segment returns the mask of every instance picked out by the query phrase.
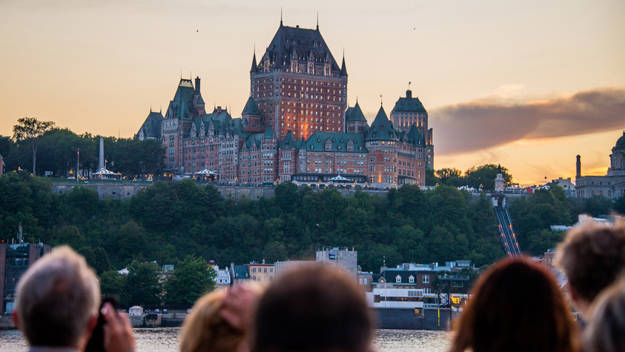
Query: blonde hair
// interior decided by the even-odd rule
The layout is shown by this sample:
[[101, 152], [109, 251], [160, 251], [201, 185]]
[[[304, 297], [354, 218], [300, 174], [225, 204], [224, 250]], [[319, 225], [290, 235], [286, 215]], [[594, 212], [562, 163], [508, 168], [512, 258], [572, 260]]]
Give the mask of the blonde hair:
[[67, 246], [62, 246], [55, 248], [32, 265], [24, 274], [18, 282], [16, 308], [21, 329], [30, 345], [41, 346], [75, 347], [86, 331], [90, 320], [97, 315], [97, 311], [100, 303], [100, 290], [98, 281], [94, 272], [87, 264], [84, 258]]
[[[236, 351], [243, 341], [245, 337], [245, 333], [230, 325], [227, 321], [222, 318], [220, 312], [224, 299], [227, 293], [225, 289], [220, 289], [209, 293], [198, 299], [192, 308], [190, 313], [185, 320], [181, 329], [180, 346], [180, 352], [227, 352]], [[262, 290], [261, 286], [248, 284], [249, 287], [259, 292]]]

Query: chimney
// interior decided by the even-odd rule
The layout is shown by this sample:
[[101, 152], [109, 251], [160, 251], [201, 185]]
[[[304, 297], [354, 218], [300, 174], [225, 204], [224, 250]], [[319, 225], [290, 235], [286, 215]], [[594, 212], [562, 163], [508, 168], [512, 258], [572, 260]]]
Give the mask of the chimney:
[[576, 157], [576, 178], [579, 177], [581, 177], [581, 157], [582, 156], [578, 155]]
[[406, 97], [410, 99], [411, 97], [412, 99], [412, 92], [409, 88], [407, 91], [406, 89]]
[[199, 76], [196, 76], [195, 81], [195, 91], [198, 92], [200, 91], [200, 80]]

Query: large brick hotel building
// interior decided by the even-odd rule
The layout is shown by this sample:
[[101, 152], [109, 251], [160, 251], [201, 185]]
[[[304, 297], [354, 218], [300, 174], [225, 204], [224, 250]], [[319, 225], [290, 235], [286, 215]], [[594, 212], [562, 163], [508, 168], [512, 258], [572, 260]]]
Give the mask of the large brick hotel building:
[[239, 118], [233, 118], [229, 111], [217, 107], [207, 114], [200, 90], [200, 80], [181, 79], [173, 99], [164, 115], [151, 111], [135, 137], [142, 139], [159, 139], [165, 148], [165, 164], [169, 170], [179, 173], [193, 173], [203, 170], [215, 171], [222, 182], [256, 184], [280, 182], [292, 180], [306, 182], [326, 181], [339, 175], [351, 182], [366, 183], [379, 187], [392, 187], [404, 184], [425, 185], [425, 169], [433, 167], [432, 129], [428, 127], [428, 115], [421, 102], [408, 90], [405, 97], [399, 98], [389, 117], [381, 105], [370, 127], [357, 101], [354, 107], [347, 107], [347, 70], [344, 57], [339, 67], [318, 29], [308, 29], [284, 26], [282, 22], [263, 56], [258, 61], [254, 53], [250, 74], [250, 95]]

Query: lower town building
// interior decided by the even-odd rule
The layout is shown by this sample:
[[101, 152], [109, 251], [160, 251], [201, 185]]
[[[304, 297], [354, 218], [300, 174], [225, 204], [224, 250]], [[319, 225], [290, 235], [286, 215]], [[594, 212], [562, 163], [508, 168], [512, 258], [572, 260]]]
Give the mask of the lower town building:
[[625, 196], [625, 130], [622, 136], [618, 139], [615, 145], [612, 149], [612, 153], [610, 156], [610, 166], [605, 176], [581, 176], [581, 156], [577, 154], [576, 167], [576, 181], [575, 188], [578, 198], [590, 198], [596, 196], [603, 196], [608, 198], [615, 199]]
[[274, 269], [275, 269], [273, 264], [257, 263], [250, 263], [248, 267], [249, 271], [250, 279], [257, 282], [264, 283], [268, 283], [273, 281], [275, 274]]
[[14, 309], [17, 284], [22, 275], [33, 263], [51, 250], [50, 246], [39, 243], [30, 243], [8, 244], [2, 243], [0, 246], [0, 315], [11, 313]]
[[359, 276], [358, 275], [357, 251], [346, 248], [325, 248], [320, 250], [316, 252], [316, 262], [326, 263], [339, 266], [347, 271], [355, 277]]

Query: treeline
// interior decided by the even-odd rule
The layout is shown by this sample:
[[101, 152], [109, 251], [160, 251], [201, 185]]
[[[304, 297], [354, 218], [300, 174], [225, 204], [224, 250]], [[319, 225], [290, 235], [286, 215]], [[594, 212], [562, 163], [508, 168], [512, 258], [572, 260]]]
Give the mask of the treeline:
[[[80, 169], [96, 170], [98, 166], [99, 148], [99, 137], [87, 133], [78, 135], [68, 129], [52, 128], [36, 138], [31, 138], [20, 140], [3, 136], [0, 136], [0, 155], [4, 156], [5, 171], [21, 169], [32, 173], [33, 143], [36, 143], [36, 175], [44, 175], [44, 171], [51, 171], [54, 176], [65, 177], [69, 175], [71, 170], [75, 172], [78, 155], [77, 151], [80, 150]], [[152, 140], [140, 141], [132, 139], [105, 137], [104, 141], [105, 157], [108, 169], [130, 177], [146, 174], [157, 174], [164, 168], [164, 149], [160, 143]]]
[[[125, 303], [139, 303], [132, 293], [140, 287], [152, 287], [149, 296], [154, 298], [158, 289], [136, 277], [153, 276], [162, 264], [179, 264], [194, 258], [203, 263], [213, 258], [220, 266], [264, 260], [268, 262], [290, 259], [313, 259], [316, 250], [325, 246], [352, 247], [358, 251], [358, 260], [363, 270], [377, 272], [382, 264], [393, 266], [403, 262], [428, 263], [459, 259], [471, 259], [479, 266], [490, 264], [504, 255], [497, 238], [497, 226], [490, 199], [483, 196], [474, 199], [467, 193], [445, 185], [425, 192], [414, 186], [405, 186], [380, 196], [360, 191], [351, 196], [342, 196], [336, 189], [317, 192], [286, 182], [275, 188], [275, 198], [235, 201], [223, 198], [215, 187], [187, 180], [179, 182], [157, 182], [129, 200], [99, 200], [96, 191], [81, 187], [60, 195], [50, 193], [51, 183], [46, 179], [12, 172], [0, 178], [0, 238], [6, 242], [15, 239], [19, 223], [23, 226], [25, 240], [57, 245], [68, 244], [80, 252], [103, 278], [103, 288], [121, 296]], [[554, 187], [510, 201], [510, 211], [522, 250], [533, 255], [540, 255], [561, 240], [563, 233], [551, 232], [548, 226], [556, 224], [568, 225], [576, 223], [578, 213], [607, 214], [614, 210], [625, 214], [625, 199], [620, 199], [615, 203], [603, 198], [580, 200], [566, 198], [562, 189]], [[121, 277], [114, 272], [127, 267], [132, 274]], [[175, 299], [158, 296], [167, 303]], [[200, 279], [185, 279], [189, 284]], [[147, 299], [146, 305], [155, 304]], [[174, 301], [173, 305], [185, 305]]]
[[456, 187], [467, 186], [479, 190], [494, 190], [494, 180], [498, 173], [501, 172], [506, 184], [512, 182], [512, 177], [505, 167], [492, 164], [486, 164], [479, 166], [470, 168], [463, 173], [461, 170], [454, 168], [444, 168], [436, 170], [426, 169], [426, 183], [428, 186], [441, 185], [446, 185]]

